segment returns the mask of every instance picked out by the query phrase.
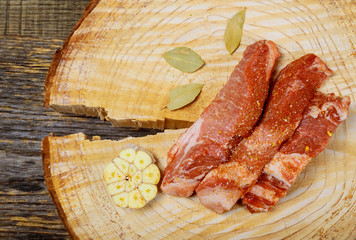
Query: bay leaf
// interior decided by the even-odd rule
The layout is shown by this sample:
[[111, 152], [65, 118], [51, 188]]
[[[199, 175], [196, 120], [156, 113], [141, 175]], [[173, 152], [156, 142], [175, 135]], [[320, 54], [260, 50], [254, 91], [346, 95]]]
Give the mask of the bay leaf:
[[190, 103], [194, 101], [201, 91], [204, 85], [204, 84], [195, 83], [191, 83], [185, 85], [179, 86], [173, 89], [170, 93], [170, 102], [167, 106], [170, 111], [175, 110], [185, 106]]
[[163, 54], [164, 59], [172, 66], [184, 72], [186, 72], [190, 73], [195, 71], [202, 67], [204, 63], [203, 59], [195, 52], [189, 48], [187, 47], [178, 47]]
[[237, 48], [240, 44], [242, 36], [243, 31], [243, 27], [245, 19], [245, 14], [246, 8], [245, 8], [233, 16], [231, 20], [228, 22], [224, 36], [224, 39], [226, 48], [230, 54], [231, 55]]

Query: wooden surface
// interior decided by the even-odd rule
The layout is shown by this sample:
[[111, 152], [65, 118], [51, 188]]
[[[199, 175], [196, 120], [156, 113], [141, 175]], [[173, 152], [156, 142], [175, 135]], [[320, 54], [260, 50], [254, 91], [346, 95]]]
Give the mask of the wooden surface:
[[[258, 40], [267, 39], [274, 40], [281, 53], [276, 70], [280, 69], [291, 61], [309, 52], [317, 54], [335, 71], [334, 77], [324, 84], [321, 90], [355, 97], [355, 58], [352, 54], [355, 49], [355, 33], [352, 27], [351, 4], [311, 0], [307, 1], [232, 1], [228, 0], [192, 1], [168, 1], [164, 0], [144, 1], [123, 1], [108, 0], [102, 1], [94, 0], [88, 8], [85, 15], [77, 25], [75, 30], [57, 54], [46, 82], [46, 98], [45, 103], [59, 111], [91, 116], [99, 116], [107, 119], [117, 126], [127, 126], [162, 129], [187, 127], [196, 120], [226, 81], [241, 57], [246, 46]], [[200, 54], [206, 63], [200, 70], [193, 73], [183, 73], [167, 64], [163, 57], [163, 53], [179, 46], [190, 47]], [[228, 54], [223, 41], [227, 20], [240, 10], [245, 4], [247, 8], [244, 32], [240, 47], [232, 56]], [[182, 109], [171, 111], [164, 107], [169, 101], [169, 92], [175, 87], [190, 82], [206, 84], [197, 100]]]
[[[135, 130], [112, 128], [109, 123], [92, 118], [81, 118], [68, 115], [63, 115], [42, 107], [44, 95], [44, 81], [56, 49], [60, 48], [81, 15], [83, 9], [89, 1], [49, 0], [0, 0], [0, 214], [0, 238], [47, 239], [56, 238], [63, 239], [69, 236], [55, 210], [44, 183], [40, 149], [40, 140], [52, 132], [58, 136], [79, 132], [83, 132], [90, 135], [99, 135], [105, 139], [120, 139], [127, 136], [141, 136], [154, 133], [150, 130]], [[323, 85], [323, 91], [352, 96], [351, 115], [355, 116], [355, 11], [354, 1], [280, 1], [276, 3], [271, 3], [255, 8], [256, 12], [268, 14], [273, 17], [281, 17], [290, 23], [282, 32], [277, 25], [270, 25], [270, 19], [260, 18], [250, 20], [244, 35], [246, 42], [264, 37], [274, 40], [276, 33], [283, 34], [284, 45], [276, 41], [277, 45], [283, 46], [282, 51], [285, 61], [299, 56], [306, 51], [312, 51], [320, 55], [335, 72], [328, 85]], [[351, 117], [339, 132], [340, 136], [346, 135], [350, 139], [334, 142], [325, 154], [337, 155], [347, 154], [348, 162], [331, 162], [322, 169], [342, 169], [324, 180], [331, 186], [325, 189], [338, 193], [338, 201], [318, 203], [319, 198], [315, 198], [314, 205], [318, 205], [332, 221], [324, 221], [322, 219], [308, 218], [308, 208], [301, 210], [300, 218], [296, 218], [300, 226], [319, 225], [319, 230], [310, 236], [316, 238], [355, 238], [355, 229], [352, 220], [355, 215], [355, 207], [352, 203], [354, 192], [344, 192], [345, 189], [355, 190], [355, 174], [343, 174], [355, 168], [353, 164], [356, 155], [352, 150], [356, 143], [353, 139], [356, 135], [354, 123], [356, 117]], [[353, 182], [339, 185], [332, 185], [333, 179], [344, 179]], [[308, 178], [313, 178], [313, 173], [321, 171], [313, 164]], [[243, 49], [241, 47], [233, 58], [237, 61]], [[304, 231], [304, 227], [297, 235], [292, 235], [292, 238], [299, 238]], [[331, 204], [339, 208], [333, 212], [328, 210]], [[345, 212], [349, 213], [352, 217], [342, 218]], [[255, 5], [250, 1], [239, 4]], [[321, 155], [320, 162], [326, 162]], [[332, 227], [324, 228], [330, 222]], [[182, 82], [188, 80], [182, 76]], [[255, 23], [262, 22], [262, 27]], [[295, 48], [296, 52], [288, 51]]]
[[[158, 197], [143, 210], [130, 210], [117, 208], [112, 204], [101, 175], [104, 167], [128, 141], [147, 147], [158, 159], [161, 170], [165, 168], [165, 155], [170, 145], [177, 137], [175, 131], [139, 139], [127, 139], [122, 142], [85, 140], [84, 135], [73, 135], [61, 138], [49, 137], [43, 141], [44, 167], [47, 184], [61, 216], [71, 235], [75, 238], [100, 238], [187, 239], [218, 239], [261, 238], [352, 239], [356, 238], [355, 219], [356, 204], [355, 183], [356, 157], [354, 148], [356, 128], [355, 123], [355, 41], [352, 23], [355, 17], [347, 14], [351, 5], [345, 2], [293, 1], [271, 2], [249, 1], [242, 45], [232, 57], [227, 54], [222, 40], [227, 18], [242, 8], [245, 1], [154, 1], [93, 1], [86, 15], [56, 57], [47, 81], [46, 103], [61, 111], [85, 114], [106, 116], [117, 125], [130, 125], [162, 128], [171, 126], [164, 121], [171, 118], [171, 122], [193, 122], [225, 81], [240, 57], [246, 45], [263, 38], [274, 40], [281, 51], [282, 56], [277, 65], [278, 70], [292, 60], [308, 52], [317, 53], [334, 71], [334, 75], [323, 84], [321, 91], [351, 96], [352, 102], [349, 119], [339, 127], [327, 149], [309, 165], [278, 206], [271, 213], [251, 214], [243, 207], [237, 204], [233, 210], [222, 215], [218, 215], [200, 205], [196, 197], [188, 198], [171, 197], [159, 192]], [[194, 74], [182, 74], [166, 65], [160, 56], [167, 49], [184, 44], [197, 50], [208, 64]], [[170, 88], [190, 81], [206, 83], [206, 87], [196, 102], [176, 112], [169, 112], [162, 108]], [[91, 112], [84, 112], [83, 107]]]
[[240, 204], [235, 205], [229, 212], [219, 215], [201, 205], [196, 195], [189, 198], [185, 198], [170, 196], [159, 191], [155, 199], [151, 200], [143, 209], [124, 209], [115, 206], [106, 190], [106, 184], [103, 179], [103, 173], [106, 166], [124, 148], [131, 144], [137, 145], [151, 152], [157, 160], [157, 165], [161, 171], [166, 167], [166, 155], [169, 148], [183, 130], [173, 130], [156, 135], [139, 138], [131, 138], [120, 141], [98, 140], [92, 141], [82, 134], [76, 134], [63, 137], [48, 137], [43, 140], [42, 150], [46, 183], [59, 210], [60, 214], [72, 237], [76, 239], [219, 239], [279, 239], [283, 238], [296, 239], [355, 239], [356, 235], [355, 223], [356, 219], [356, 187], [355, 182], [356, 156], [355, 141], [350, 141], [353, 135], [347, 129], [356, 129], [356, 115], [353, 114], [347, 123], [343, 123], [338, 129], [326, 150], [311, 162], [288, 192], [287, 196], [270, 212], [251, 214], [245, 207]]
[[[135, 239], [143, 237], [156, 238], [161, 235], [156, 235], [149, 230], [147, 237], [143, 235], [151, 223], [160, 224], [162, 216], [161, 217], [157, 207], [164, 205], [161, 194], [147, 204], [144, 208], [136, 210], [124, 209], [119, 209], [112, 203], [111, 198], [106, 192], [106, 185], [102, 177], [104, 169], [109, 162], [124, 148], [132, 144], [139, 146], [152, 153], [155, 152], [154, 158], [158, 160], [157, 165], [162, 171], [166, 165], [164, 159], [167, 150], [174, 140], [178, 137], [182, 130], [177, 130], [170, 134], [164, 134], [139, 138], [132, 138], [121, 141], [100, 140], [96, 141], [91, 141], [83, 134], [76, 134], [63, 137], [49, 137], [44, 139], [42, 145], [45, 179], [48, 187], [57, 206], [59, 206], [59, 212], [72, 237], [78, 239], [86, 239], [90, 238], [95, 239], [107, 238], [118, 239]], [[148, 229], [158, 228], [152, 225]], [[173, 197], [170, 201], [174, 201]]]
[[113, 128], [110, 123], [91, 118], [81, 118], [60, 114], [51, 109], [43, 108], [44, 90], [44, 84], [47, 72], [56, 50], [61, 47], [65, 38], [69, 35], [89, 1], [59, 0], [46, 0], [12, 1], [0, 0], [0, 239], [65, 239], [70, 237], [62, 223], [50, 198], [44, 181], [41, 154], [41, 140], [52, 132], [59, 136], [81, 131], [91, 135], [99, 135], [103, 138], [120, 139], [129, 136], [140, 136], [155, 133], [150, 130], [143, 130], [139, 131], [127, 129]]

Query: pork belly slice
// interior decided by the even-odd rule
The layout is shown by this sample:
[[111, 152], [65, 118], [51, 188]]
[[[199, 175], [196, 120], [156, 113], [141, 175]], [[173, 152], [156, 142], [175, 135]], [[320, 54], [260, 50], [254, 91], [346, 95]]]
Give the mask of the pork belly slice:
[[311, 101], [308, 108], [304, 112], [303, 118], [292, 137], [285, 143], [282, 146], [278, 152], [268, 164], [266, 164], [262, 173], [257, 182], [248, 193], [245, 194], [243, 200], [250, 212], [254, 212], [269, 211], [277, 204], [280, 199], [286, 195], [288, 189], [295, 181], [301, 172], [314, 156], [315, 157], [324, 150], [338, 125], [347, 118], [350, 101], [350, 97], [337, 97], [333, 94], [325, 94], [318, 92]]
[[326, 78], [333, 73], [320, 58], [313, 54], [307, 54], [291, 63], [281, 70], [275, 82], [268, 101], [266, 105], [266, 109], [260, 123], [255, 129], [251, 136], [242, 140], [233, 153], [229, 162], [222, 164], [214, 170], [210, 171], [196, 189], [197, 194], [202, 204], [218, 213], [222, 213], [231, 209], [238, 199], [242, 197], [256, 182], [265, 164], [267, 164], [277, 152], [282, 143], [292, 135], [301, 120], [304, 110], [313, 96], [316, 90]]
[[247, 47], [240, 62], [233, 71], [228, 81], [208, 107], [204, 111], [196, 122], [184, 133], [180, 137], [177, 142], [173, 145], [168, 153], [167, 162], [167, 166], [164, 172], [164, 177], [161, 186], [162, 191], [168, 194], [189, 197], [194, 191], [196, 187], [209, 171], [222, 163], [227, 161], [230, 155], [231, 149], [237, 145], [243, 137], [250, 135], [251, 131], [258, 121], [263, 109], [264, 103], [268, 95], [270, 77], [276, 61], [279, 56], [279, 52], [275, 44], [271, 41], [261, 40]]

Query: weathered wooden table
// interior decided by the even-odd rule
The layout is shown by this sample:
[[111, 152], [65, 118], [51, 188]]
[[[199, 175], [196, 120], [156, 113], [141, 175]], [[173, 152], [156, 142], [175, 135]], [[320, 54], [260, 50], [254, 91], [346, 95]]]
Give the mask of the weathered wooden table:
[[78, 132], [83, 132], [89, 135], [99, 135], [103, 138], [119, 139], [129, 136], [139, 136], [156, 133], [155, 131], [112, 128], [110, 123], [101, 121], [97, 119], [82, 118], [60, 114], [51, 109], [45, 109], [43, 105], [44, 83], [48, 69], [56, 49], [60, 48], [82, 14], [89, 0], [0, 0], [0, 239], [16, 238], [29, 239], [63, 239], [69, 236], [60, 219], [51, 200], [44, 182], [41, 155], [41, 139], [52, 132], [57, 136], [65, 135]]
[[[61, 239], [70, 238], [58, 215], [44, 183], [41, 153], [41, 140], [52, 133], [57, 136], [61, 136], [79, 132], [83, 132], [89, 136], [98, 135], [103, 139], [117, 140], [130, 136], [141, 136], [158, 133], [156, 130], [119, 128], [112, 127], [110, 123], [94, 118], [79, 117], [61, 114], [43, 107], [44, 93], [44, 82], [55, 51], [62, 46], [63, 42], [71, 32], [74, 26], [81, 17], [83, 10], [90, 0], [0, 0], [0, 239]], [[354, 102], [354, 90], [355, 85], [353, 80], [354, 72], [348, 72], [344, 75], [342, 71], [352, 64], [355, 55], [354, 0], [306, 1], [275, 1], [278, 10], [280, 2], [311, 3], [321, 4], [321, 16], [329, 16], [340, 29], [340, 34], [335, 36], [330, 29], [323, 29], [319, 32], [318, 23], [308, 24], [308, 18], [312, 23], [320, 12], [317, 11], [306, 19], [301, 18], [302, 22], [306, 24], [310, 35], [316, 36], [313, 42], [318, 48], [322, 46], [319, 41], [318, 34], [330, 34], [329, 39], [337, 39], [327, 44], [326, 56], [333, 65], [335, 70], [335, 83], [343, 83], [331, 87], [330, 91], [338, 91], [351, 96]], [[355, 227], [353, 223], [353, 218], [349, 218], [355, 211], [354, 205], [349, 205], [347, 209], [352, 209], [346, 214], [338, 210], [330, 213], [331, 218], [335, 215], [338, 222], [330, 222], [325, 232], [322, 227], [313, 237], [333, 238], [345, 230], [346, 235], [342, 235], [342, 239], [355, 237]], [[332, 54], [336, 44], [341, 39], [347, 39], [347, 46], [342, 52], [338, 52], [336, 59]], [[344, 197], [344, 203], [352, 203], [354, 187]], [[304, 225], [300, 223], [298, 231], [304, 231]], [[316, 9], [311, 8], [304, 14], [308, 14]], [[354, 115], [355, 111], [353, 107], [349, 115]], [[321, 35], [321, 44], [326, 39]], [[296, 9], [292, 3], [291, 12]], [[346, 58], [348, 66], [343, 62]], [[345, 214], [348, 219], [341, 218]], [[342, 167], [342, 173], [347, 171]], [[341, 183], [347, 182], [341, 179]]]

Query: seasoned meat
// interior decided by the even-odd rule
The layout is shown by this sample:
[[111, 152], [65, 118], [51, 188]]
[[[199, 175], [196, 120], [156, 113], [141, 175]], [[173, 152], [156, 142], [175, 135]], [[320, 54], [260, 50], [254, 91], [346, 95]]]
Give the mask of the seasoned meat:
[[278, 75], [266, 105], [266, 109], [260, 123], [255, 129], [250, 137], [243, 139], [232, 154], [230, 161], [221, 165], [208, 173], [196, 190], [201, 203], [219, 213], [229, 210], [236, 202], [240, 198], [255, 184], [265, 164], [267, 164], [277, 152], [282, 143], [289, 138], [290, 138], [300, 121], [304, 110], [313, 96], [316, 90], [321, 84], [332, 72], [319, 57], [313, 54], [307, 54], [286, 66]]
[[300, 173], [310, 161], [312, 158], [317, 156], [327, 145], [332, 135], [339, 124], [347, 118], [350, 101], [350, 97], [337, 97], [333, 94], [325, 94], [318, 92], [311, 101], [308, 108], [305, 110], [303, 118], [293, 136], [285, 143], [282, 146], [278, 152], [269, 163], [265, 166], [263, 171], [257, 182], [248, 193], [244, 195], [243, 203], [247, 204], [248, 209], [252, 212], [268, 211], [277, 204], [280, 199], [286, 195], [288, 189], [295, 181]]
[[270, 82], [270, 77], [279, 54], [278, 50], [273, 42], [263, 40], [255, 43], [247, 47], [240, 62], [235, 68], [228, 81], [208, 107], [204, 111], [198, 120], [184, 133], [180, 137], [177, 142], [173, 145], [168, 153], [167, 162], [167, 166], [164, 172], [164, 177], [161, 186], [162, 191], [171, 195], [177, 195], [187, 197], [193, 193], [196, 187], [204, 177], [210, 170], [215, 168], [220, 164], [227, 161], [233, 148], [245, 137], [249, 135], [259, 119], [262, 112], [265, 100], [267, 98]]

